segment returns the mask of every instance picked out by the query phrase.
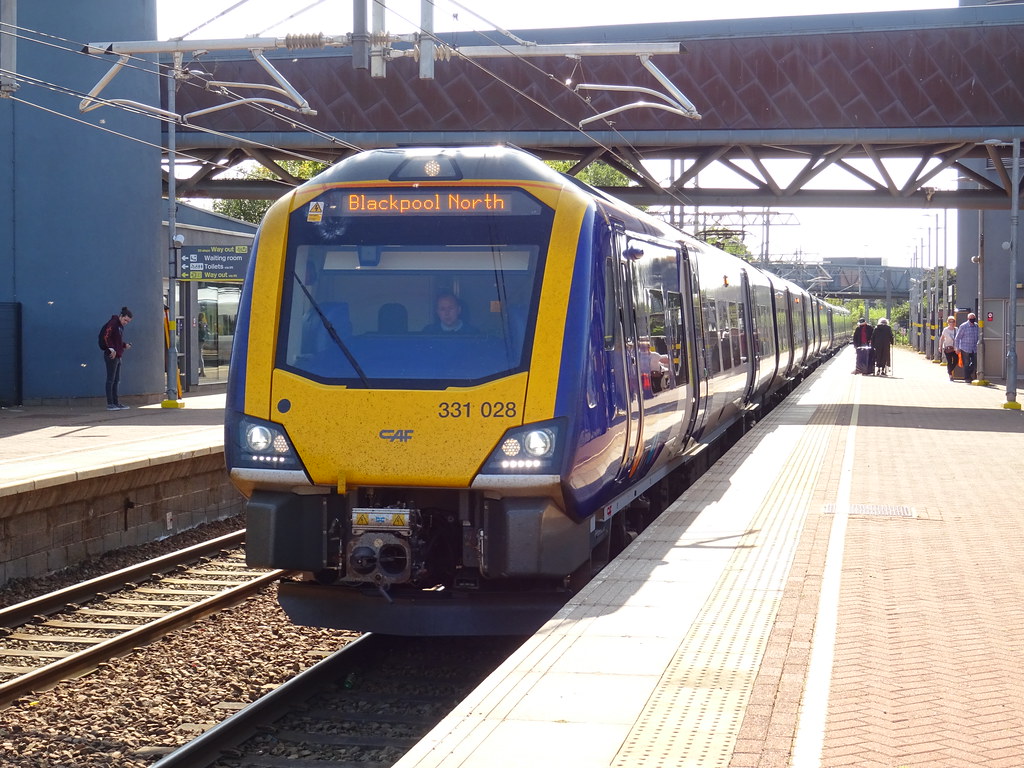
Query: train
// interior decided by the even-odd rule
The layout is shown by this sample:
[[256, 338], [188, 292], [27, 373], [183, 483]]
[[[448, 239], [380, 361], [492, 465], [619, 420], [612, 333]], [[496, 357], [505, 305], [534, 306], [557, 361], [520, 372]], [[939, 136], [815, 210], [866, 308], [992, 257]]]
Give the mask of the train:
[[230, 364], [225, 414], [225, 457], [231, 480], [245, 497], [247, 563], [295, 573], [279, 585], [278, 600], [293, 623], [404, 635], [523, 634], [534, 630], [622, 549], [721, 452], [851, 336], [849, 312], [743, 260], [700, 241], [514, 147], [467, 147], [369, 149], [342, 160], [273, 203], [260, 224], [241, 296]]

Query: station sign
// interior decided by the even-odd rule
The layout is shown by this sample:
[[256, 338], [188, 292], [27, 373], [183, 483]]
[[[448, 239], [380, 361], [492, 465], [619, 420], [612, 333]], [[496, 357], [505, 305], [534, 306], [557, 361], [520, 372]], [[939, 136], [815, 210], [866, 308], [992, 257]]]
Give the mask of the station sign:
[[251, 245], [192, 245], [180, 247], [180, 280], [185, 281], [228, 282], [233, 281], [240, 282], [244, 279], [250, 256]]

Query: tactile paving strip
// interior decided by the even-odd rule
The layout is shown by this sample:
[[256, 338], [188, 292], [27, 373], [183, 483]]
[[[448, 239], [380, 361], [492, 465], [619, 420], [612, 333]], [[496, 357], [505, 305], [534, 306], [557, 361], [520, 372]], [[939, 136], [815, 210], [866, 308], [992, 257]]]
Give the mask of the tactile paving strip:
[[[905, 505], [863, 504], [850, 504], [848, 515], [853, 516], [909, 517], [908, 518], [916, 517], [916, 513], [913, 507]], [[827, 504], [824, 509], [824, 514], [835, 514], [835, 504]]]
[[[822, 465], [821, 456], [838, 422], [843, 422], [839, 404], [806, 407], [814, 401], [812, 389], [778, 408], [732, 449], [726, 458], [763, 473], [782, 456], [787, 456], [760, 500], [755, 485], [729, 478], [734, 498], [722, 499], [730, 504], [752, 504], [751, 520], [724, 573], [679, 648], [612, 765], [631, 768], [640, 765], [711, 768], [728, 766], [747, 702], [778, 610], [800, 533]], [[703, 504], [702, 478], [662, 518], [694, 513], [687, 505]], [[707, 484], [720, 482], [721, 466], [705, 476]]]

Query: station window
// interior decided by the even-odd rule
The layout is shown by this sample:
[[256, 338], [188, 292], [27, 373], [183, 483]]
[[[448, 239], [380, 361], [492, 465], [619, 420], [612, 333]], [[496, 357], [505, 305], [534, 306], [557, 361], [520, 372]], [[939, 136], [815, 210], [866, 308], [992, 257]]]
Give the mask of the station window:
[[198, 310], [196, 316], [199, 335], [199, 343], [203, 361], [202, 371], [206, 379], [226, 378], [237, 317], [240, 285], [202, 282], [198, 284]]

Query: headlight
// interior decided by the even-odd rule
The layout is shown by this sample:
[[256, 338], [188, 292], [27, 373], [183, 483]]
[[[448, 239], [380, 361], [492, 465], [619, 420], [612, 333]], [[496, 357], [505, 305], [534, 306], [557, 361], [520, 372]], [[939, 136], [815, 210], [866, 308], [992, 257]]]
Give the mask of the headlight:
[[508, 430], [480, 470], [485, 474], [524, 473], [551, 473], [557, 471], [563, 449], [561, 437], [564, 431], [563, 420], [559, 419], [554, 421], [517, 427]]
[[271, 432], [267, 427], [260, 425], [250, 425], [245, 433], [246, 442], [250, 450], [259, 453], [265, 452], [271, 445], [273, 441], [273, 436]]
[[[300, 469], [301, 464], [282, 425], [241, 414], [237, 414], [237, 421], [226, 430], [226, 449], [230, 449], [227, 458], [231, 467], [262, 467], [280, 469]], [[232, 440], [229, 446], [227, 440]]]
[[536, 458], [549, 457], [554, 449], [555, 440], [553, 431], [547, 429], [531, 430], [525, 437], [524, 442], [525, 451], [531, 456]]

